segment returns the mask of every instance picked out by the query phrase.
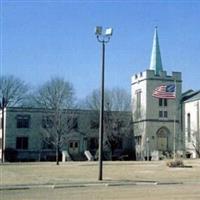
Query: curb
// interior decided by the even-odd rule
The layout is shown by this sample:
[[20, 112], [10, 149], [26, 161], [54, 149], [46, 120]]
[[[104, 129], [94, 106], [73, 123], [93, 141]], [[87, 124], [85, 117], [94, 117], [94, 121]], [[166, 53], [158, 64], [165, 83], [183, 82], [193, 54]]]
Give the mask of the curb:
[[99, 182], [89, 183], [83, 183], [61, 184], [55, 185], [57, 184], [47, 184], [29, 185], [16, 185], [0, 186], [0, 191], [7, 190], [20, 190], [37, 189], [45, 188], [52, 189], [71, 188], [90, 187], [105, 187], [124, 186], [142, 186], [146, 185], [150, 186], [165, 185], [176, 185], [185, 184], [182, 182], [165, 182], [147, 181], [136, 181], [130, 182], [114, 182], [113, 183], [105, 182], [97, 183]]

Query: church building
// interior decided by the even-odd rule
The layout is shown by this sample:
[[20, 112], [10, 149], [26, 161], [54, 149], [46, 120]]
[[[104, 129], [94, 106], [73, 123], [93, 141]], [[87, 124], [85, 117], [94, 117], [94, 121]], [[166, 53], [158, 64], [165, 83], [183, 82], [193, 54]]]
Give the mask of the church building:
[[153, 157], [156, 155], [157, 159], [163, 156], [172, 156], [175, 152], [183, 150], [183, 136], [181, 124], [181, 105], [182, 83], [181, 72], [173, 72], [169, 75], [162, 64], [157, 28], [155, 28], [151, 58], [149, 68], [143, 72], [140, 72], [132, 76], [131, 89], [132, 107], [134, 138], [135, 136], [136, 154], [137, 160]]

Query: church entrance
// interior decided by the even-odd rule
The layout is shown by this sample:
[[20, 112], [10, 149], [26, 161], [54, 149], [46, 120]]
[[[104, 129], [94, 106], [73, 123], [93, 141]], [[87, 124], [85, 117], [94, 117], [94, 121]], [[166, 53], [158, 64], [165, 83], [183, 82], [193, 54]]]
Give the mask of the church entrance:
[[161, 128], [157, 131], [157, 148], [159, 151], [163, 151], [163, 152], [168, 150], [168, 144], [169, 136], [169, 132], [167, 128], [163, 127]]

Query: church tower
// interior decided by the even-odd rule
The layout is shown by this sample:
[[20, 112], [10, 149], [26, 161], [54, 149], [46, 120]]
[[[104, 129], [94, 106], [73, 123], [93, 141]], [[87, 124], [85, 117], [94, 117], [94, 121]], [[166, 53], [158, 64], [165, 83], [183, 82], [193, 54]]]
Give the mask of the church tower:
[[173, 154], [179, 150], [182, 150], [182, 144], [181, 123], [181, 108], [180, 104], [182, 88], [181, 72], [173, 72], [170, 76], [163, 69], [161, 57], [157, 27], [156, 27], [154, 32], [152, 52], [151, 57], [149, 69], [143, 72], [138, 73], [132, 76], [131, 88], [132, 108], [133, 121], [136, 150], [136, 156], [138, 160], [148, 158], [152, 156], [156, 159], [158, 159], [163, 156], [173, 156]]

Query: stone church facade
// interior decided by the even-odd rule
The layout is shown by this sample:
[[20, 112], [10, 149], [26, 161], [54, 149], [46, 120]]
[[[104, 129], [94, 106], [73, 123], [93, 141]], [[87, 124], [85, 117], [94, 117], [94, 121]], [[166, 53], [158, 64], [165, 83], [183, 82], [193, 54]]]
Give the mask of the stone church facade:
[[[181, 72], [174, 72], [170, 75], [163, 69], [161, 57], [158, 36], [157, 29], [156, 27], [154, 35], [152, 53], [151, 57], [150, 66], [146, 71], [138, 73], [132, 76], [131, 88], [132, 102], [132, 109], [134, 132], [135, 137], [136, 151], [137, 159], [143, 159], [148, 156], [150, 157], [154, 153], [167, 156], [172, 155], [174, 151], [181, 151], [184, 149], [183, 144], [183, 134], [181, 130], [181, 107], [182, 83]], [[176, 98], [172, 99], [164, 98], [157, 98], [152, 95], [155, 89], [163, 85], [166, 86], [172, 84], [174, 84], [176, 88], [174, 93]]]

